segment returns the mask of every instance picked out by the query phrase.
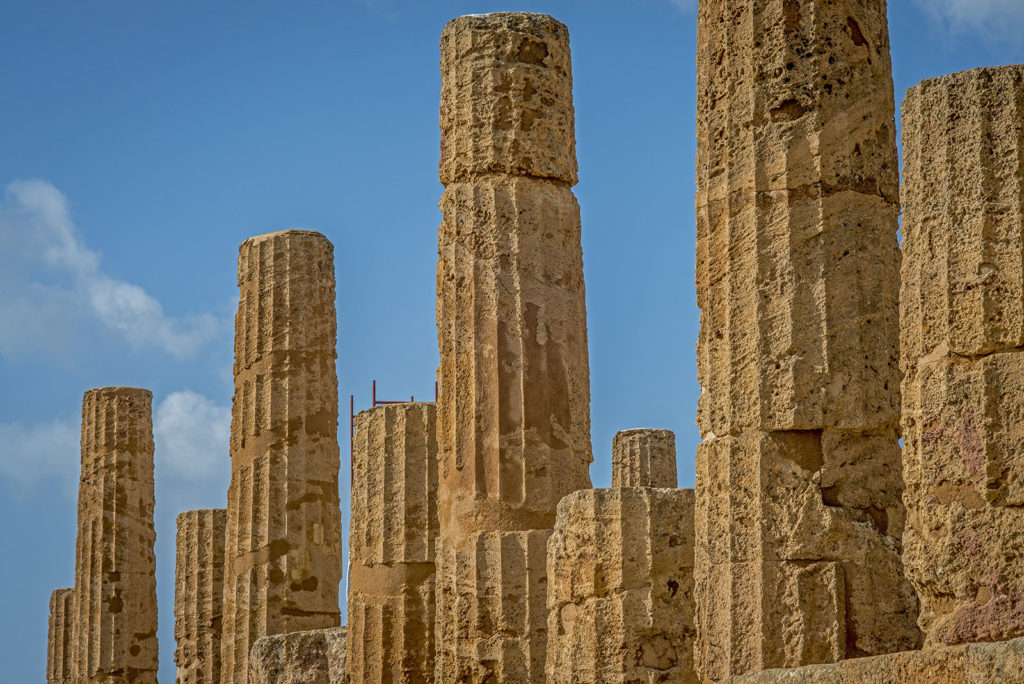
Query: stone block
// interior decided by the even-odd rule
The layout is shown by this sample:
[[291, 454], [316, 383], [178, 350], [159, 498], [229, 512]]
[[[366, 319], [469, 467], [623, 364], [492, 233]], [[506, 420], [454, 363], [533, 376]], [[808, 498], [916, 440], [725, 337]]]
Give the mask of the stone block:
[[315, 630], [263, 637], [255, 642], [248, 662], [250, 667], [249, 682], [253, 684], [344, 684], [346, 680], [346, 629], [342, 627], [320, 630]]

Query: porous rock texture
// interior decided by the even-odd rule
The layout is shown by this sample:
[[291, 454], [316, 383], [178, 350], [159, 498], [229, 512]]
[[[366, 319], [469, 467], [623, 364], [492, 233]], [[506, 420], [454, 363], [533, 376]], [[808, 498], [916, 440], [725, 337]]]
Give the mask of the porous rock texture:
[[548, 644], [546, 669], [548, 683], [595, 682], [698, 682], [693, 663], [694, 622], [693, 617], [693, 490], [638, 487], [580, 490], [564, 498], [559, 505], [556, 525], [548, 545]]
[[619, 431], [613, 438], [612, 461], [612, 487], [643, 487], [674, 488], [677, 484], [677, 471], [675, 441], [675, 434], [668, 430], [641, 428]]
[[902, 328], [904, 470], [908, 519], [904, 542], [904, 563], [922, 601], [920, 621], [928, 647], [1024, 636], [1024, 436], [1019, 428], [1024, 416], [1024, 151], [1024, 65], [974, 70], [928, 80], [908, 90], [903, 109], [904, 181]]
[[73, 626], [74, 588], [61, 588], [53, 591], [50, 598], [50, 606], [48, 630], [46, 678], [48, 684], [73, 684], [71, 669], [72, 657], [71, 647]]
[[76, 542], [72, 679], [78, 684], [111, 684], [115, 683], [156, 684], [158, 665], [157, 614], [154, 543], [154, 449], [151, 412], [152, 394], [147, 389], [107, 387], [88, 390], [83, 399], [80, 485], [78, 499], [78, 533]]
[[314, 231], [290, 230], [249, 238], [240, 247], [238, 274], [240, 297], [236, 323], [233, 405], [230, 448], [232, 471], [227, 510], [224, 615], [222, 634], [222, 682], [245, 683], [252, 643], [260, 636], [335, 627], [340, 623], [338, 587], [341, 577], [341, 529], [338, 490], [338, 470], [335, 284], [332, 243]]
[[249, 680], [252, 684], [344, 684], [346, 680], [346, 629], [341, 627], [319, 630], [315, 630], [263, 637], [255, 641], [249, 660], [250, 673]]
[[898, 173], [886, 5], [885, 0], [700, 0], [698, 11], [697, 296], [702, 318], [698, 343], [699, 423], [703, 440], [697, 455], [696, 536], [697, 668], [707, 678], [911, 649], [919, 645], [916, 596], [903, 574], [900, 556], [904, 519], [899, 442], [898, 296], [900, 255], [897, 243]]
[[449, 22], [441, 36], [440, 177], [445, 186], [438, 248], [437, 317], [440, 354], [438, 422], [439, 470], [437, 588], [437, 680], [542, 681], [546, 643], [545, 542], [554, 524], [557, 502], [569, 492], [590, 487], [589, 369], [579, 207], [570, 187], [577, 181], [568, 30], [547, 15], [514, 13], [462, 16]]
[[354, 427], [353, 471], [349, 557], [347, 674], [349, 682], [432, 682], [434, 673], [435, 541], [437, 533], [437, 468], [436, 409], [433, 403], [402, 403], [379, 406], [356, 415]]
[[176, 684], [219, 684], [221, 675], [221, 630], [223, 614], [223, 593], [226, 509], [206, 509], [182, 512], [177, 519], [174, 620], [174, 632], [176, 647], [174, 658], [176, 665]]

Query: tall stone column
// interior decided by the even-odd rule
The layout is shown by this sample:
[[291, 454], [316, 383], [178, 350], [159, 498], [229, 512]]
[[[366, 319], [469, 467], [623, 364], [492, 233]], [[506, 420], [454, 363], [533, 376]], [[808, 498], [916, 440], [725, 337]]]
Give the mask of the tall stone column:
[[79, 684], [96, 684], [129, 681], [139, 684], [156, 684], [158, 666], [157, 613], [154, 543], [154, 449], [151, 412], [152, 394], [148, 390], [122, 387], [106, 387], [86, 391], [83, 401], [80, 484], [78, 502], [74, 605], [74, 646], [73, 679]]
[[182, 512], [177, 519], [175, 594], [175, 662], [177, 666], [176, 684], [219, 684], [221, 675], [221, 630], [223, 615], [223, 584], [224, 572], [226, 509], [206, 509]]
[[675, 488], [677, 484], [677, 465], [674, 433], [668, 430], [638, 428], [618, 432], [613, 439], [612, 460], [612, 487], [650, 487]]
[[378, 406], [355, 416], [349, 567], [347, 670], [350, 683], [434, 681], [435, 541], [437, 533], [437, 466], [436, 411], [433, 403], [403, 403]]
[[336, 627], [340, 621], [338, 587], [341, 577], [341, 530], [338, 491], [339, 450], [337, 432], [336, 326], [333, 245], [322, 235], [312, 231], [291, 230], [252, 237], [241, 244], [239, 259], [240, 302], [236, 320], [235, 357], [231, 441], [232, 478], [228, 493], [222, 657], [222, 682], [243, 683], [247, 680], [249, 650], [260, 636]]
[[904, 576], [899, 554], [904, 520], [899, 444], [898, 296], [900, 255], [897, 240], [899, 198], [893, 91], [885, 0], [700, 0], [698, 13], [697, 294], [701, 317], [698, 351], [700, 445], [697, 458], [696, 531], [697, 663], [703, 677], [718, 680], [733, 674], [911, 649], [919, 644], [916, 595]]
[[902, 328], [904, 471], [909, 520], [904, 540], [904, 562], [922, 600], [921, 623], [929, 647], [1024, 636], [1024, 435], [1019, 428], [1024, 411], [1024, 150], [1024, 65], [969, 71], [926, 81], [908, 90], [903, 109], [904, 181]]
[[438, 408], [439, 494], [437, 681], [542, 681], [546, 643], [545, 544], [554, 524], [557, 502], [568, 493], [590, 486], [589, 373], [579, 209], [571, 188], [577, 181], [569, 42], [567, 27], [544, 14], [502, 13], [459, 17], [446, 25], [441, 38], [441, 180], [443, 184], [437, 287], [440, 400]]
[[74, 604], [74, 588], [60, 588], [51, 593], [48, 632], [46, 679], [48, 684], [73, 684], [72, 673], [72, 647]]

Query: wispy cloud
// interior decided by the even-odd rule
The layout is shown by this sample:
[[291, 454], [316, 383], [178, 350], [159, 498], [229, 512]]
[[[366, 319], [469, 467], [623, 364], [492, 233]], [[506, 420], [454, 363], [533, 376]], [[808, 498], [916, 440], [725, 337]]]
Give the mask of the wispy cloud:
[[80, 470], [80, 427], [77, 421], [69, 419], [34, 424], [16, 423], [0, 423], [0, 477], [12, 485], [11, 491], [25, 494], [42, 482], [55, 483], [62, 493], [69, 496], [75, 496]]
[[219, 471], [230, 472], [230, 463], [228, 453], [230, 425], [230, 406], [220, 405], [200, 394], [186, 390], [170, 394], [162, 401], [154, 413], [154, 438], [156, 445], [156, 457], [161, 470], [166, 470], [184, 479], [200, 481], [214, 475]]
[[60, 352], [81, 327], [97, 323], [135, 348], [154, 347], [179, 358], [191, 357], [203, 344], [225, 330], [226, 322], [208, 313], [181, 319], [166, 315], [161, 303], [138, 285], [114, 278], [103, 271], [100, 254], [87, 247], [72, 221], [65, 196], [49, 182], [38, 180], [12, 182], [0, 207], [0, 287], [6, 294], [0, 301], [0, 355], [8, 358], [39, 352]]
[[982, 32], [989, 38], [996, 37], [1019, 44], [1024, 43], [1024, 0], [914, 0], [914, 2], [926, 12], [946, 30], [953, 34]]
[[671, 5], [683, 12], [688, 13], [692, 12], [696, 6], [696, 0], [669, 0]]

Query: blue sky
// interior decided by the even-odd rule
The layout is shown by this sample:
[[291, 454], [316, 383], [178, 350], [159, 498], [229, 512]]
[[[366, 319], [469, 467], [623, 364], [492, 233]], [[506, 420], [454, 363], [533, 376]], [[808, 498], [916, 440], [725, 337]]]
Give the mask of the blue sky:
[[[687, 0], [520, 2], [148, 2], [1, 2], [0, 55], [5, 83], [0, 92], [0, 525], [0, 658], [11, 681], [39, 681], [44, 672], [48, 593], [73, 581], [80, 396], [89, 387], [120, 384], [153, 389], [157, 440], [157, 544], [162, 682], [173, 681], [174, 516], [184, 509], [223, 506], [229, 475], [228, 444], [237, 244], [250, 235], [291, 227], [320, 229], [336, 244], [342, 458], [347, 459], [347, 397], [366, 407], [373, 377], [383, 398], [431, 398], [437, 353], [433, 298], [438, 220], [438, 37], [446, 20], [464, 13], [515, 9], [548, 12], [569, 25], [574, 58], [575, 98], [591, 359], [595, 486], [609, 484], [611, 438], [618, 429], [648, 425], [677, 431], [680, 486], [692, 486], [696, 404], [693, 186], [695, 9]], [[890, 22], [897, 96], [923, 78], [978, 66], [1024, 61], [1024, 3], [1019, 0], [890, 0]], [[347, 534], [348, 481], [343, 475], [341, 493]]]

